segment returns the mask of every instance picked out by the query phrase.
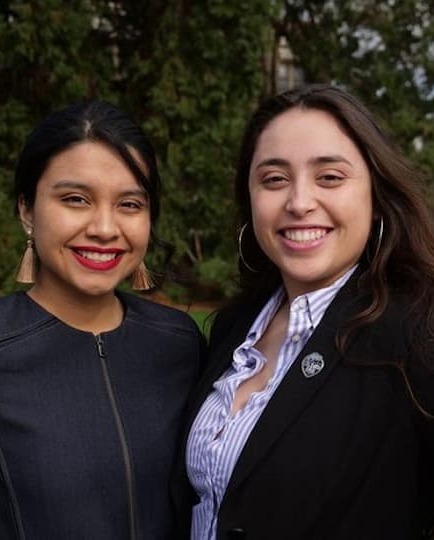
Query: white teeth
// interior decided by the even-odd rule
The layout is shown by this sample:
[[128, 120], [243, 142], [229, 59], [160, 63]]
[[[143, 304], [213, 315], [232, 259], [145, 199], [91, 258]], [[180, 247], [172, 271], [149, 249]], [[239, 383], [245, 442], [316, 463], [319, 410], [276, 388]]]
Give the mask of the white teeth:
[[307, 242], [317, 240], [325, 236], [328, 232], [324, 229], [293, 229], [289, 230], [285, 230], [283, 234], [286, 239], [296, 242]]
[[116, 255], [115, 253], [107, 253], [93, 252], [77, 250], [77, 254], [78, 252], [82, 257], [98, 262], [107, 262], [112, 260], [115, 259]]

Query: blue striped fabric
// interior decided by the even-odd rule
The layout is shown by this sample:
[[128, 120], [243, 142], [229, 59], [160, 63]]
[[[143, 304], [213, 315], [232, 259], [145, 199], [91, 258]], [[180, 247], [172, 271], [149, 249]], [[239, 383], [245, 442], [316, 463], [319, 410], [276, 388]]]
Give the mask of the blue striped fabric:
[[233, 470], [251, 432], [273, 394], [319, 323], [331, 301], [353, 272], [354, 267], [330, 286], [295, 298], [290, 307], [290, 314], [286, 337], [279, 351], [275, 372], [263, 391], [252, 393], [244, 407], [232, 415], [231, 410], [235, 392], [240, 384], [260, 371], [267, 360], [254, 346], [261, 337], [286, 297], [286, 293], [283, 287], [273, 295], [255, 320], [244, 342], [234, 352], [232, 365], [214, 385], [214, 390], [205, 401], [191, 428], [187, 445], [187, 468], [190, 481], [201, 499], [199, 504], [194, 507], [191, 540], [214, 540], [216, 536], [216, 527], [218, 510]]

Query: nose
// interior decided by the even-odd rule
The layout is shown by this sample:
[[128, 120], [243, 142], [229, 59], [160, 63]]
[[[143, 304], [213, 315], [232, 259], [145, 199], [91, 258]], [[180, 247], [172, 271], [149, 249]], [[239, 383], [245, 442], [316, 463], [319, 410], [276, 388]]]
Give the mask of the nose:
[[302, 217], [311, 212], [316, 208], [317, 204], [314, 188], [308, 181], [306, 178], [301, 178], [294, 181], [292, 188], [288, 192], [288, 196], [285, 205], [285, 210], [297, 217]]
[[117, 238], [120, 233], [118, 223], [116, 217], [116, 210], [108, 205], [101, 205], [101, 206], [94, 208], [94, 210], [89, 218], [86, 234], [90, 237], [98, 239], [103, 242], [107, 242]]

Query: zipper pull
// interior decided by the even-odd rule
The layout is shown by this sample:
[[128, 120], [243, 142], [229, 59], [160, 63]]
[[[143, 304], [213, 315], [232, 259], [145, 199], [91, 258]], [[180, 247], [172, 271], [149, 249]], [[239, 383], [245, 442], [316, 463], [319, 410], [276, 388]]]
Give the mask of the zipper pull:
[[102, 336], [99, 334], [95, 336], [96, 343], [99, 357], [101, 358], [105, 358], [106, 357], [106, 353], [104, 347], [104, 342]]

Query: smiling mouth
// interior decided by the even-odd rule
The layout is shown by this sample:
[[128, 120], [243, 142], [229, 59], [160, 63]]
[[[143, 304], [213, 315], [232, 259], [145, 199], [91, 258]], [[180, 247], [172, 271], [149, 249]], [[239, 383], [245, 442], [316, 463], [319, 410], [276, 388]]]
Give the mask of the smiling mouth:
[[120, 253], [108, 252], [104, 253], [91, 251], [77, 250], [73, 250], [82, 257], [91, 261], [96, 262], [108, 262], [113, 260], [120, 255]]
[[293, 242], [302, 243], [310, 242], [318, 240], [322, 238], [328, 234], [331, 229], [317, 228], [312, 229], [286, 229], [280, 232], [284, 238]]
[[92, 271], [99, 271], [103, 272], [111, 270], [117, 267], [121, 262], [126, 251], [123, 249], [113, 247], [111, 248], [103, 248], [96, 246], [69, 246], [77, 262], [83, 267]]

